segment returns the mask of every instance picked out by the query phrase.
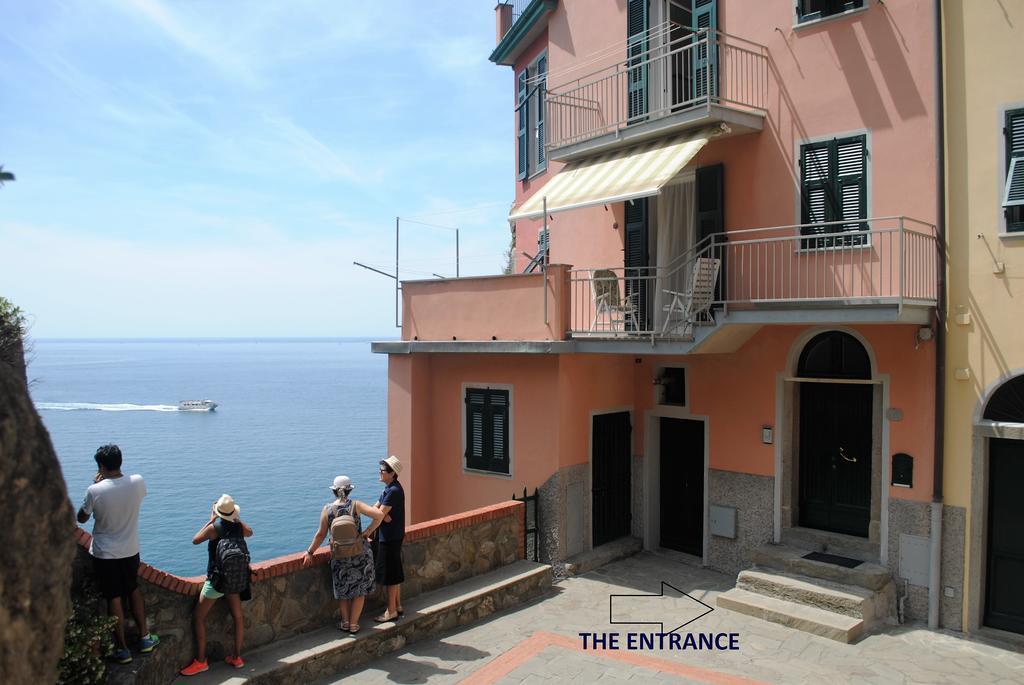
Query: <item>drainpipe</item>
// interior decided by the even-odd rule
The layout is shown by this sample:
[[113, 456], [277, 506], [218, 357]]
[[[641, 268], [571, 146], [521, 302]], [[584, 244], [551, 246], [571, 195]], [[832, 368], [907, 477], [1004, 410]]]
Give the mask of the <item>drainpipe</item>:
[[935, 352], [936, 356], [935, 377], [935, 419], [933, 493], [931, 508], [930, 571], [929, 575], [928, 620], [929, 629], [939, 628], [941, 577], [941, 555], [943, 490], [945, 406], [946, 296], [946, 217], [945, 162], [944, 74], [942, 0], [934, 0], [935, 79], [936, 101], [936, 135], [937, 157], [936, 175], [937, 195], [936, 244], [938, 252], [937, 287], [937, 304], [935, 314]]

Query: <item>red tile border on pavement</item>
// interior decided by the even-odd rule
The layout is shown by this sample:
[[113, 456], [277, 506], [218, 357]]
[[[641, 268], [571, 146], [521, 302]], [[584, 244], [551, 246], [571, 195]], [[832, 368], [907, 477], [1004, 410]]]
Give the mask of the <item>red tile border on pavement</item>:
[[660, 658], [641, 655], [635, 652], [623, 652], [600, 649], [594, 650], [584, 650], [577, 639], [549, 632], [539, 631], [518, 643], [460, 681], [457, 685], [492, 685], [534, 657], [545, 648], [552, 646], [609, 659], [714, 685], [767, 685], [762, 681], [746, 678], [699, 667], [686, 665]]

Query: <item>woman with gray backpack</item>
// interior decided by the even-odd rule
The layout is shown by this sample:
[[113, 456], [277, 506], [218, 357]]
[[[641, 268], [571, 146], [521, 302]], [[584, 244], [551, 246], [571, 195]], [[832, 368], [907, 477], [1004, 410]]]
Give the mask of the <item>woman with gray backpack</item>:
[[[313, 553], [329, 534], [331, 557], [330, 566], [334, 597], [338, 600], [341, 617], [338, 628], [353, 635], [360, 631], [359, 622], [365, 598], [374, 588], [374, 563], [368, 539], [380, 524], [384, 515], [379, 509], [348, 497], [353, 488], [350, 478], [343, 475], [336, 477], [330, 489], [336, 498], [321, 510], [319, 527], [303, 559], [303, 566], [309, 568], [313, 562]], [[362, 530], [361, 515], [369, 517], [372, 521], [366, 532]]]
[[194, 626], [197, 649], [197, 655], [193, 662], [179, 671], [181, 675], [190, 676], [207, 671], [205, 618], [215, 601], [221, 597], [225, 597], [234, 623], [234, 651], [225, 658], [226, 663], [235, 668], [245, 667], [240, 655], [244, 632], [244, 624], [241, 608], [241, 601], [249, 591], [250, 575], [250, 555], [244, 538], [253, 536], [253, 530], [239, 518], [240, 508], [229, 495], [224, 494], [214, 503], [210, 521], [197, 532], [192, 541], [196, 545], [208, 541], [208, 563], [206, 580], [202, 588], [194, 616]]

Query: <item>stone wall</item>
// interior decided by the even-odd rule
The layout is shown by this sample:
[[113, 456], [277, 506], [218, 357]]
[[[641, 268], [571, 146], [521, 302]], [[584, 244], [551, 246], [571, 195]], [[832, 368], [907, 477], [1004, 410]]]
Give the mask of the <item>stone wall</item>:
[[927, 538], [930, 534], [930, 503], [890, 498], [889, 505], [888, 565], [896, 583], [899, 596], [905, 596], [903, 608], [903, 617], [905, 621], [928, 621], [928, 587], [910, 583], [900, 575], [900, 535], [905, 534]]
[[[900, 534], [912, 535], [929, 538], [931, 534], [931, 504], [927, 502], [916, 502], [892, 498], [889, 503], [888, 565], [897, 584], [899, 594], [905, 594], [904, 620], [923, 622], [928, 620], [928, 587], [912, 584], [900, 576]], [[943, 506], [942, 542], [940, 576], [940, 627], [963, 631], [963, 602], [964, 552], [966, 541], [966, 511], [963, 507]], [[947, 597], [944, 590], [952, 587], [953, 597]]]
[[736, 508], [736, 539], [720, 537], [709, 534], [707, 564], [711, 568], [734, 575], [751, 564], [751, 554], [754, 549], [771, 541], [773, 533], [774, 479], [770, 477], [709, 469], [709, 504]]
[[[524, 540], [523, 503], [511, 501], [407, 527], [403, 551], [406, 579], [402, 590], [403, 600], [503, 566], [522, 558]], [[303, 552], [253, 564], [253, 600], [243, 603], [246, 650], [332, 624], [338, 620], [338, 609], [330, 588], [328, 548], [322, 548], [315, 554], [312, 568], [302, 569]], [[110, 683], [170, 683], [179, 668], [187, 664], [193, 656], [192, 614], [204, 577], [178, 577], [143, 563], [139, 569], [140, 587], [145, 599], [151, 630], [161, 636], [161, 643], [151, 656], [140, 655], [128, 666], [111, 666]], [[218, 602], [207, 616], [207, 659], [222, 660], [232, 641], [232, 623], [225, 602]], [[91, 573], [87, 551], [90, 535], [78, 528], [79, 555], [75, 565], [78, 575]], [[368, 618], [383, 607], [379, 591], [368, 600], [364, 615]]]

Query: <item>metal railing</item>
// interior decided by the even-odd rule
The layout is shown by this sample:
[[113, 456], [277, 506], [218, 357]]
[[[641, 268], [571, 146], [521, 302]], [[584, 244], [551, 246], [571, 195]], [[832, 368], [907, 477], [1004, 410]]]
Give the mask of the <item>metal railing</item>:
[[501, 0], [496, 4], [511, 6], [511, 21], [508, 26], [506, 33], [513, 27], [523, 14], [528, 6], [536, 0]]
[[905, 304], [934, 305], [937, 299], [938, 247], [934, 225], [901, 216], [867, 219], [863, 221], [792, 225], [736, 231], [711, 235], [664, 267], [577, 269], [570, 272], [571, 319], [569, 332], [575, 337], [620, 338], [642, 337], [692, 339], [694, 327], [714, 323], [716, 310], [770, 307], [889, 305], [901, 311]]
[[632, 125], [716, 104], [763, 113], [767, 103], [768, 63], [766, 47], [725, 33], [705, 30], [683, 31], [665, 24], [652, 29], [640, 38], [634, 37], [626, 46], [626, 59], [547, 90], [545, 123], [548, 128], [548, 146], [559, 147], [615, 132]]

